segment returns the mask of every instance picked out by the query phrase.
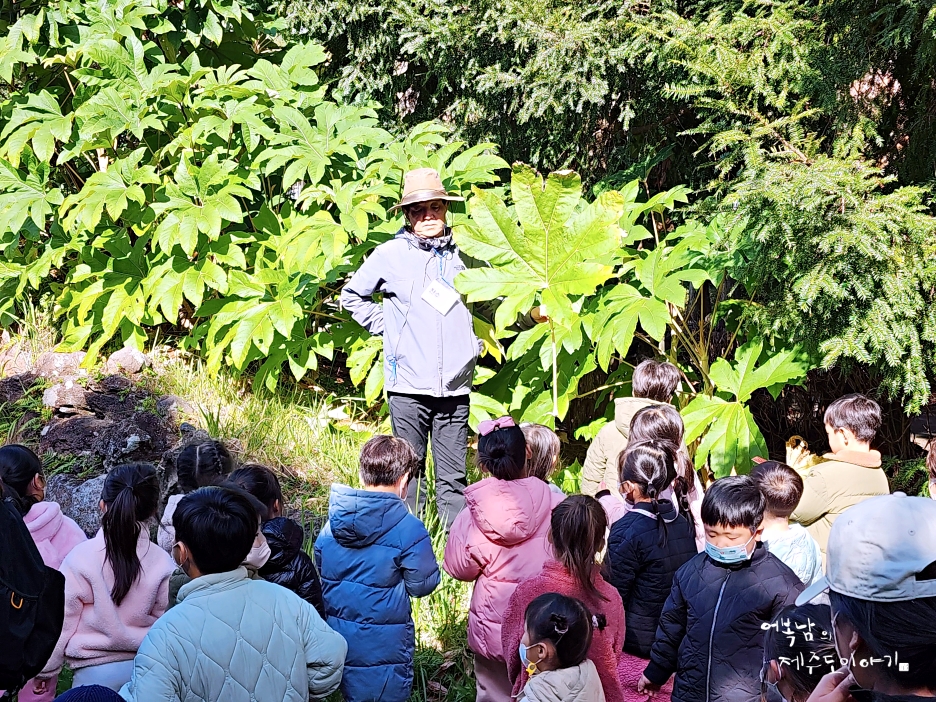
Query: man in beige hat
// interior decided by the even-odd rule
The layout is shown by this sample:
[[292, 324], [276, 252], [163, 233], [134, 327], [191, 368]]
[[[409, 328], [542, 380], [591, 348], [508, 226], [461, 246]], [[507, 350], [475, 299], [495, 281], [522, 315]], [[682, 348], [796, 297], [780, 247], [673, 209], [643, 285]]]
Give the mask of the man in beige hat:
[[[448, 193], [435, 169], [423, 168], [405, 173], [402, 199], [393, 209], [402, 208], [406, 222], [393, 239], [378, 246], [346, 284], [340, 296], [343, 307], [369, 332], [383, 336], [385, 382], [394, 434], [411, 442], [421, 462], [408, 487], [407, 501], [412, 511], [422, 518], [426, 502], [425, 463], [427, 444], [431, 435], [435, 471], [438, 512], [447, 529], [465, 504], [466, 454], [470, 394], [474, 369], [481, 345], [473, 330], [472, 314], [453, 285], [455, 276], [466, 268], [446, 221], [449, 202], [464, 200]], [[375, 292], [383, 292], [383, 304], [378, 304], [372, 297]]]

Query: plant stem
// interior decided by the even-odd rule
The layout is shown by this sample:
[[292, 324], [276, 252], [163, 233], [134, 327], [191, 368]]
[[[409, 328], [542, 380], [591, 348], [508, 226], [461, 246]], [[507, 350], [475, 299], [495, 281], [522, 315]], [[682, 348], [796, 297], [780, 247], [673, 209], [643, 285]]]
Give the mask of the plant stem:
[[551, 318], [549, 321], [552, 350], [552, 390], [554, 407], [553, 414], [556, 420], [559, 420], [558, 403], [558, 365], [555, 327]]

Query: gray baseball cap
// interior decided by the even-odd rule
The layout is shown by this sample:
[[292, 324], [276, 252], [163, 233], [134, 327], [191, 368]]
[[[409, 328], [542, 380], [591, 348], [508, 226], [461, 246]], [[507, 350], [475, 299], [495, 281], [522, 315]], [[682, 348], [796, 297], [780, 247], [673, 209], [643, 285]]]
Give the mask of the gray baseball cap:
[[826, 575], [805, 589], [795, 600], [798, 606], [806, 603], [828, 590], [858, 599], [879, 602], [896, 602], [936, 596], [936, 579], [917, 579], [917, 575], [936, 561], [936, 501], [922, 497], [909, 497], [902, 492], [889, 495], [873, 497], [849, 508], [837, 518], [832, 527], [827, 548]]

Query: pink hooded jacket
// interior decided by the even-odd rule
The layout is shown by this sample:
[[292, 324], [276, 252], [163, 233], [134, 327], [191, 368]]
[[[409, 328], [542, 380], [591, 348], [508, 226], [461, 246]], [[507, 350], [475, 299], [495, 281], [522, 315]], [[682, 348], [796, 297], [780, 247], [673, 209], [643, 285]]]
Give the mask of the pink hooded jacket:
[[463, 581], [475, 581], [468, 620], [468, 644], [475, 653], [490, 659], [505, 660], [501, 642], [501, 625], [508, 602], [518, 583], [538, 575], [551, 554], [547, 539], [552, 509], [565, 498], [562, 494], [551, 491], [546, 483], [535, 477], [506, 481], [489, 477], [465, 489], [466, 508], [456, 517], [445, 550], [443, 568], [450, 576]]
[[59, 505], [54, 502], [39, 502], [32, 505], [23, 520], [35, 543], [45, 565], [58, 570], [68, 553], [77, 545], [87, 540], [86, 535], [74, 521], [63, 514]]
[[75, 547], [62, 563], [61, 571], [65, 576], [65, 617], [62, 634], [48, 663], [38, 678], [49, 678], [57, 674], [66, 659], [72, 669], [107, 663], [132, 660], [149, 628], [167, 609], [169, 578], [175, 568], [172, 558], [149, 539], [149, 530], [144, 524], [139, 537], [136, 550], [141, 566], [138, 577], [119, 606], [112, 601], [110, 593], [114, 583], [113, 569], [106, 561], [103, 531], [99, 531], [95, 537]]

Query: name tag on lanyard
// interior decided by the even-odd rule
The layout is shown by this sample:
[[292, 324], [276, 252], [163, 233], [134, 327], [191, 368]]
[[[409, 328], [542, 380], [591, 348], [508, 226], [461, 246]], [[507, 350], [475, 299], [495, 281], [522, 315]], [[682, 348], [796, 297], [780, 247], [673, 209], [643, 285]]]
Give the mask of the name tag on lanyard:
[[453, 307], [460, 301], [460, 295], [453, 289], [438, 280], [434, 280], [425, 290], [421, 298], [428, 303], [437, 311], [444, 316], [448, 314]]

